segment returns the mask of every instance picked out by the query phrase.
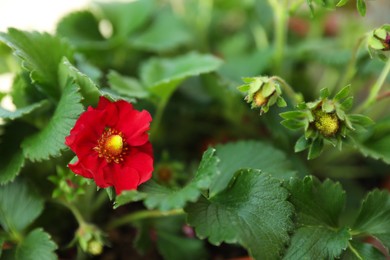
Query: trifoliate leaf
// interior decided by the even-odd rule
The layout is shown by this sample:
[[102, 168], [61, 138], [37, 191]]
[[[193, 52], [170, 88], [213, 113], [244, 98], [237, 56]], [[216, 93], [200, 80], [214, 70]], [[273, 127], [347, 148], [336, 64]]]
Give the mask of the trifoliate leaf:
[[52, 98], [59, 99], [61, 90], [58, 86], [58, 66], [63, 56], [72, 58], [72, 51], [69, 44], [64, 41], [60, 38], [47, 33], [31, 32], [21, 31], [13, 28], [9, 28], [7, 33], [0, 33], [0, 39], [14, 50], [14, 54], [22, 59], [23, 65], [30, 73], [30, 77], [34, 83], [38, 83], [44, 93]]
[[101, 48], [106, 46], [107, 44], [104, 37], [101, 34], [99, 28], [99, 22], [97, 18], [89, 11], [85, 10], [86, 11], [81, 11], [73, 12], [62, 18], [58, 24], [56, 30], [57, 34], [67, 38], [79, 49], [94, 48]]
[[337, 259], [347, 247], [351, 236], [348, 229], [344, 228], [339, 230], [336, 230], [321, 226], [305, 226], [298, 229], [294, 234], [292, 238], [291, 243], [283, 259], [290, 260], [313, 259]]
[[39, 216], [43, 209], [43, 199], [35, 193], [28, 187], [26, 183], [19, 181], [15, 181], [4, 186], [0, 186], [0, 223], [4, 230], [8, 232], [14, 232], [18, 233], [22, 231], [29, 225]]
[[101, 95], [99, 89], [95, 83], [86, 75], [81, 72], [69, 62], [69, 61], [65, 56], [60, 63], [59, 70], [59, 76], [61, 85], [64, 89], [68, 83], [69, 77], [73, 79], [78, 87], [80, 88], [80, 92], [84, 98], [83, 103], [86, 105], [96, 105]]
[[43, 100], [41, 101], [33, 104], [22, 108], [20, 108], [14, 111], [9, 111], [0, 107], [0, 118], [4, 119], [8, 119], [13, 120], [22, 117], [31, 113], [38, 109], [48, 105], [49, 102], [47, 100]]
[[50, 235], [45, 232], [41, 228], [37, 228], [30, 232], [17, 247], [16, 252], [16, 259], [30, 260], [34, 260], [38, 259], [43, 260], [53, 260], [58, 259], [57, 255], [53, 252], [57, 249], [57, 246], [51, 239]]
[[65, 138], [69, 133], [78, 117], [83, 111], [83, 107], [80, 102], [82, 98], [78, 91], [77, 87], [69, 81], [67, 86], [64, 88], [62, 96], [55, 111], [53, 116], [50, 121], [46, 126], [46, 127], [39, 132], [25, 139], [21, 144], [25, 157], [33, 161], [39, 161], [48, 159], [52, 156], [59, 156], [61, 151], [66, 148], [65, 143]]
[[371, 157], [375, 159], [382, 159], [385, 163], [390, 164], [390, 149], [387, 148], [390, 147], [390, 117], [380, 121], [376, 122], [376, 124], [372, 126], [367, 128], [368, 131], [361, 133], [357, 133], [353, 137], [353, 143], [355, 146], [363, 155]]
[[386, 260], [386, 257], [374, 246], [370, 244], [357, 241], [350, 241], [348, 247], [348, 249], [342, 257], [343, 260], [356, 260], [365, 259]]
[[182, 81], [189, 77], [211, 72], [216, 70], [222, 63], [221, 60], [213, 56], [192, 52], [172, 59], [152, 58], [141, 66], [141, 75], [142, 83], [149, 88], [150, 92], [154, 94], [162, 100], [167, 100]]
[[357, 218], [353, 226], [353, 231], [363, 234], [367, 234], [377, 237], [389, 250], [390, 246], [390, 192], [383, 190], [384, 191], [375, 190], [370, 192], [363, 201]]
[[189, 42], [191, 39], [191, 35], [184, 25], [177, 17], [170, 13], [166, 12], [161, 12], [153, 23], [150, 28], [149, 28], [140, 35], [136, 37], [132, 43], [136, 48], [157, 52], [162, 52], [172, 50], [184, 44]]
[[140, 1], [128, 1], [124, 2], [116, 1], [112, 2], [104, 1], [94, 1], [93, 3], [97, 8], [101, 16], [109, 20], [113, 27], [113, 33], [112, 38], [124, 40], [134, 31], [144, 24], [152, 13], [154, 1], [152, 0], [144, 0]]
[[296, 212], [296, 219], [298, 228], [293, 235], [290, 245], [286, 254], [285, 259], [331, 259], [338, 258], [346, 248], [351, 237], [348, 229], [339, 227], [339, 219], [345, 203], [345, 193], [340, 184], [327, 180], [321, 183], [314, 177], [309, 176], [301, 180], [292, 178], [285, 188], [291, 193], [289, 200], [295, 206]]
[[202, 197], [198, 201], [187, 206], [185, 210], [188, 214], [188, 221], [191, 226], [194, 226], [198, 237], [203, 238], [207, 238], [213, 244], [218, 245], [223, 242], [230, 243], [239, 243], [246, 248], [253, 257], [257, 259], [275, 259], [279, 258], [289, 238], [288, 234], [292, 228], [292, 223], [290, 218], [293, 213], [293, 208], [287, 200], [288, 194], [286, 190], [282, 188], [279, 181], [257, 170], [241, 170], [236, 173], [234, 178], [226, 189], [213, 197], [209, 199]]
[[145, 98], [149, 96], [149, 91], [140, 84], [136, 79], [129, 77], [120, 75], [120, 74], [114, 71], [110, 71], [110, 72], [107, 77], [111, 88], [120, 94], [123, 95], [134, 98]]
[[286, 157], [286, 155], [269, 144], [257, 141], [242, 141], [238, 142], [215, 146], [217, 156], [220, 160], [218, 167], [220, 174], [218, 178], [216, 178], [210, 188], [210, 197], [225, 189], [237, 170], [247, 168], [258, 169], [265, 173], [278, 178], [288, 178], [295, 175], [290, 166], [290, 164]]

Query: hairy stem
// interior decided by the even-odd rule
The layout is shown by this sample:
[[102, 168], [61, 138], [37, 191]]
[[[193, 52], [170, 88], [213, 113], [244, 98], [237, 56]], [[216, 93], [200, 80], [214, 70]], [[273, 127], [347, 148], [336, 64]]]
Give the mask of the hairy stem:
[[81, 226], [82, 226], [86, 224], [86, 223], [78, 208], [72, 204], [64, 200], [56, 200], [54, 201], [64, 206], [70, 210], [74, 216], [77, 221], [80, 227]]
[[348, 242], [348, 247], [359, 260], [363, 260], [362, 256], [361, 256], [357, 250], [351, 245], [352, 244]]
[[108, 226], [109, 228], [113, 228], [126, 224], [139, 220], [149, 218], [154, 218], [171, 216], [184, 214], [184, 210], [182, 209], [174, 209], [169, 211], [151, 210], [144, 210], [131, 213], [115, 220], [111, 222]]
[[269, 78], [271, 79], [269, 80], [273, 80], [279, 83], [283, 90], [295, 105], [296, 105], [303, 101], [302, 95], [299, 94], [295, 92], [293, 88], [283, 79], [278, 76], [273, 76]]

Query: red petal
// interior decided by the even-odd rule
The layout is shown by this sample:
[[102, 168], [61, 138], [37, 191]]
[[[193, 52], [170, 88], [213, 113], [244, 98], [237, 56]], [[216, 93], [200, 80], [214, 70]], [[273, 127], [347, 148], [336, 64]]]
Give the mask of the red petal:
[[130, 154], [126, 156], [125, 160], [124, 164], [125, 162], [126, 167], [135, 169], [139, 174], [139, 181], [138, 185], [148, 180], [152, 177], [153, 167], [153, 160], [152, 147], [150, 143], [148, 143], [143, 146], [139, 147], [135, 147], [131, 148], [130, 153]]
[[137, 171], [135, 169], [124, 167], [114, 173], [115, 174], [114, 178], [115, 182], [114, 185], [116, 192], [117, 196], [118, 195], [124, 190], [133, 190], [137, 188], [139, 181], [139, 175]]

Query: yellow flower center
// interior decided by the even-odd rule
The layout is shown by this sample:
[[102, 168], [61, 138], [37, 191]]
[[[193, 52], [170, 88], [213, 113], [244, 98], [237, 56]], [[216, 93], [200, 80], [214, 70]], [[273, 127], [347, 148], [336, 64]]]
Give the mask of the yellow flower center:
[[334, 113], [326, 113], [320, 110], [315, 112], [315, 118], [314, 125], [317, 130], [323, 135], [327, 137], [329, 137], [334, 136], [337, 132], [339, 128], [339, 119], [338, 119], [336, 114]]
[[99, 138], [97, 146], [92, 149], [97, 152], [99, 157], [104, 157], [108, 163], [112, 162], [119, 163], [124, 161], [123, 157], [127, 154], [128, 150], [128, 146], [126, 142], [122, 133], [114, 129], [108, 128], [104, 130], [104, 131], [100, 138]]
[[107, 151], [109, 153], [114, 156], [121, 154], [123, 147], [123, 140], [121, 136], [119, 135], [112, 135], [108, 137], [104, 145], [104, 147]]
[[259, 107], [263, 105], [267, 102], [268, 99], [263, 96], [260, 90], [256, 92], [253, 97], [254, 102], [257, 107]]

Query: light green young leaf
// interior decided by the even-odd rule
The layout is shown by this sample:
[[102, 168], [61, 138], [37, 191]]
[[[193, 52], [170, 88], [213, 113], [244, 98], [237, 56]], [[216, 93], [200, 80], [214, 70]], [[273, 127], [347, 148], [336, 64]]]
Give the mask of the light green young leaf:
[[105, 39], [101, 34], [99, 28], [99, 22], [97, 18], [89, 11], [85, 10], [86, 11], [79, 11], [73, 12], [67, 15], [61, 19], [57, 26], [56, 30], [57, 34], [67, 38], [79, 49], [94, 48], [103, 48], [107, 46]]
[[210, 188], [210, 196], [213, 196], [226, 188], [237, 170], [247, 168], [258, 169], [265, 173], [277, 178], [288, 178], [296, 175], [294, 171], [293, 171], [289, 162], [283, 152], [266, 143], [258, 141], [240, 141], [237, 142], [216, 146], [216, 153], [220, 161], [218, 168], [220, 172], [220, 176], [214, 180]]
[[193, 52], [171, 59], [152, 58], [141, 66], [141, 79], [143, 84], [149, 88], [150, 92], [158, 97], [162, 100], [167, 100], [182, 81], [189, 77], [211, 72], [216, 70], [223, 62], [219, 59], [211, 55], [201, 54]]
[[19, 181], [15, 181], [4, 186], [0, 186], [0, 223], [4, 230], [8, 232], [21, 232], [29, 225], [39, 216], [43, 209], [43, 199], [35, 193], [28, 187], [26, 183]]
[[14, 111], [10, 111], [0, 107], [0, 118], [4, 119], [8, 119], [13, 120], [22, 117], [31, 113], [32, 113], [38, 109], [48, 105], [49, 102], [47, 100], [43, 100], [41, 101], [22, 108], [20, 108]]
[[86, 105], [96, 105], [98, 102], [100, 96], [102, 95], [97, 85], [86, 75], [81, 72], [69, 62], [69, 61], [65, 56], [60, 63], [59, 69], [59, 73], [60, 83], [63, 89], [67, 85], [69, 78], [72, 78], [80, 89], [80, 92], [84, 98], [83, 103]]
[[26, 138], [21, 144], [25, 157], [33, 161], [39, 161], [48, 159], [52, 156], [59, 156], [61, 151], [66, 148], [65, 143], [65, 138], [69, 133], [75, 122], [84, 109], [80, 102], [81, 102], [82, 97], [78, 92], [78, 88], [68, 80], [68, 84], [64, 89], [60, 100], [52, 118], [45, 128], [33, 135]]
[[219, 245], [223, 242], [230, 243], [238, 243], [245, 247], [254, 258], [259, 259], [276, 259], [280, 257], [285, 245], [289, 240], [289, 233], [293, 227], [290, 219], [293, 213], [293, 208], [287, 200], [288, 194], [286, 190], [281, 186], [279, 181], [257, 170], [240, 170], [226, 189], [215, 196], [209, 199], [202, 197], [198, 201], [187, 206], [185, 210], [188, 214], [188, 221], [191, 226], [194, 226], [198, 237], [202, 239], [207, 237], [211, 244]]
[[12, 48], [14, 52], [14, 54], [22, 59], [24, 67], [29, 71], [32, 81], [38, 83], [45, 94], [52, 98], [59, 99], [61, 90], [58, 86], [58, 66], [63, 56], [70, 58], [72, 58], [73, 53], [69, 44], [64, 41], [60, 38], [46, 33], [19, 31], [18, 29], [10, 28], [7, 33], [0, 33], [0, 41], [2, 41]]
[[53, 252], [57, 249], [57, 246], [51, 239], [50, 235], [45, 232], [41, 228], [37, 228], [30, 232], [17, 247], [16, 252], [16, 259], [30, 260], [34, 260], [38, 259], [43, 260], [54, 260], [58, 259], [57, 255]]
[[339, 7], [343, 6], [350, 0], [340, 0], [337, 4], [336, 6]]
[[353, 226], [354, 232], [358, 232], [364, 234], [368, 234], [378, 238], [389, 250], [390, 246], [390, 193], [385, 190], [381, 191], [379, 190], [375, 190], [370, 192], [363, 201], [357, 218]]
[[298, 228], [295, 232], [292, 238], [291, 243], [286, 254], [285, 259], [331, 259], [338, 258], [346, 248], [351, 237], [348, 229], [339, 227], [339, 218], [342, 212], [345, 202], [345, 193], [340, 184], [327, 180], [321, 183], [315, 177], [308, 176], [301, 180], [292, 178], [286, 187], [290, 194], [290, 202], [295, 206], [296, 212], [296, 219]]
[[133, 32], [145, 23], [152, 13], [153, 9], [154, 0], [144, 0], [140, 1], [127, 1], [123, 2], [117, 1], [93, 1], [93, 5], [97, 7], [99, 15], [109, 20], [113, 27], [113, 33], [112, 38], [123, 40]]
[[149, 96], [149, 94], [148, 90], [143, 87], [136, 79], [129, 77], [120, 75], [120, 74], [114, 71], [110, 71], [110, 72], [107, 77], [111, 88], [120, 94], [123, 95], [130, 97], [137, 98], [145, 98]]
[[188, 30], [180, 20], [171, 13], [165, 12], [161, 12], [158, 16], [150, 28], [144, 32], [140, 35], [136, 37], [132, 43], [135, 47], [146, 50], [157, 52], [164, 52], [172, 50], [184, 44], [188, 43], [191, 39], [191, 35]]

